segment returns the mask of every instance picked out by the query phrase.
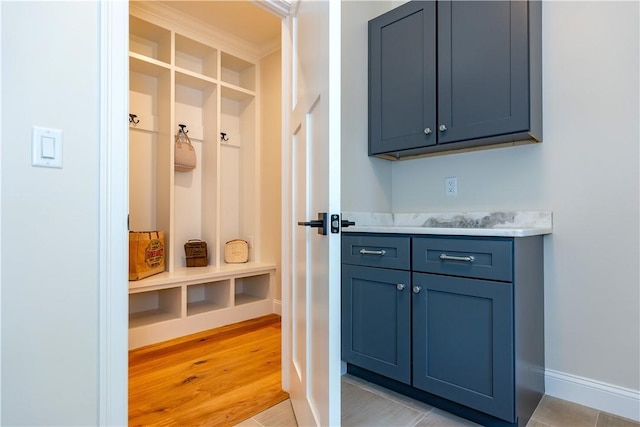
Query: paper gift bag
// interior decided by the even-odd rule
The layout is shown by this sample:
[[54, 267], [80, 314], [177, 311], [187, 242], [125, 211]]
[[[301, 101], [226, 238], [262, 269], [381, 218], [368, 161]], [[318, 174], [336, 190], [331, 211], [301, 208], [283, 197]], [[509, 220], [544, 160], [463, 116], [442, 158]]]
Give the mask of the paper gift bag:
[[129, 280], [139, 280], [152, 275], [165, 271], [165, 240], [163, 231], [149, 231], [139, 232], [129, 231]]

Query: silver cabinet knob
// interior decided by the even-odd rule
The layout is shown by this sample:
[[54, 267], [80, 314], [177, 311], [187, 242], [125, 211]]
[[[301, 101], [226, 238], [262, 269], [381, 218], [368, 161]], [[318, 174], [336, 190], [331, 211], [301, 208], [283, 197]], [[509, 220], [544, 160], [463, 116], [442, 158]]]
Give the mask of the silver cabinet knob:
[[405, 288], [405, 284], [400, 283], [396, 285], [397, 290], [400, 291], [404, 290]]
[[421, 290], [422, 288], [421, 287], [416, 285], [417, 286], [413, 286], [413, 293], [418, 294]]
[[426, 127], [424, 130], [424, 134], [427, 135], [431, 134], [432, 131], [431, 130], [429, 127]]
[[439, 130], [442, 132], [443, 132], [447, 130], [447, 127], [443, 124], [439, 126]]

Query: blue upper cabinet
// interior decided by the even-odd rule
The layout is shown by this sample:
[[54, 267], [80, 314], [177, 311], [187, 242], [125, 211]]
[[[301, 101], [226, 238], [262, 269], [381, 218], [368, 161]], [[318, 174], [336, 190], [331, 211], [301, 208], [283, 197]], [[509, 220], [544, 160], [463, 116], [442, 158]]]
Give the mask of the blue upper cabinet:
[[369, 21], [369, 154], [391, 159], [498, 144], [542, 141], [541, 76], [541, 2], [510, 1], [411, 1]]

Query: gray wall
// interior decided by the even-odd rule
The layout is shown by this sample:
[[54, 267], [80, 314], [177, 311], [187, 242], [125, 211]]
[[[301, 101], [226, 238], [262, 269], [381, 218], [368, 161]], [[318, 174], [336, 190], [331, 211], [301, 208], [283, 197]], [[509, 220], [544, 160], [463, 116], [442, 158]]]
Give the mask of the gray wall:
[[[2, 1], [2, 35], [2, 278], [2, 346], [2, 425], [97, 425], [98, 395], [98, 173], [99, 76], [98, 71], [98, 6], [96, 2], [12, 2]], [[63, 129], [63, 170], [31, 167], [31, 129], [33, 125]]]
[[[554, 216], [554, 234], [545, 238], [545, 304], [546, 362], [549, 369], [635, 390], [640, 389], [640, 306], [638, 261], [640, 257], [639, 142], [639, 11], [637, 2], [554, 2], [543, 2], [543, 76], [544, 142], [540, 144], [418, 159], [380, 165], [379, 159], [367, 159], [366, 134], [366, 79], [345, 78], [344, 98], [353, 105], [342, 125], [349, 128], [349, 139], [343, 138], [343, 211], [385, 210], [384, 203], [371, 203], [368, 171], [391, 171], [391, 179], [380, 173], [377, 200], [391, 199], [391, 206], [385, 211], [402, 212], [475, 211], [491, 209], [550, 210]], [[366, 27], [357, 23], [368, 18], [364, 9], [380, 10], [379, 2], [351, 2], [343, 7], [343, 20], [354, 22], [364, 31]], [[343, 55], [344, 75], [366, 76], [366, 57], [354, 52]], [[443, 180], [448, 176], [458, 176], [458, 197], [445, 197]], [[353, 49], [366, 50], [366, 40], [360, 34], [350, 37]]]
[[341, 128], [342, 150], [342, 185], [342, 211], [360, 211], [387, 212], [391, 211], [391, 163], [385, 160], [367, 157], [367, 105], [368, 91], [367, 62], [368, 58], [367, 35], [367, 21], [391, 8], [391, 1], [343, 1], [342, 6], [342, 103], [342, 121]]

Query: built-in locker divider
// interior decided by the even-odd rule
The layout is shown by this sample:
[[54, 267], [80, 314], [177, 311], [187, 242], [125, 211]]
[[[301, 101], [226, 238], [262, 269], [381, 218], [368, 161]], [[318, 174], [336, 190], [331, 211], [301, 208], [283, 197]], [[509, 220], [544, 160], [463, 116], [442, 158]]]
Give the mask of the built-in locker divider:
[[174, 271], [174, 256], [169, 249], [173, 240], [174, 230], [173, 224], [174, 210], [174, 176], [173, 172], [174, 158], [173, 128], [172, 124], [174, 95], [173, 90], [175, 78], [173, 73], [164, 73], [160, 78], [158, 89], [158, 126], [159, 130], [158, 137], [156, 163], [156, 227], [150, 230], [163, 230], [165, 235], [165, 271], [170, 272]]
[[132, 230], [153, 230], [156, 226], [156, 181], [158, 138], [158, 105], [160, 77], [163, 73], [169, 74], [168, 70], [132, 59], [129, 77], [130, 84], [129, 111], [136, 117], [130, 121], [129, 142], [129, 165], [130, 171], [129, 188], [130, 226]]
[[[170, 44], [170, 32], [160, 31], [153, 24], [144, 25], [140, 35], [131, 37], [134, 41], [130, 47], [151, 56], [144, 56], [130, 51], [129, 98], [129, 150], [129, 227], [132, 231], [165, 230], [165, 239], [170, 240], [171, 177], [165, 166], [171, 161], [171, 152], [167, 142], [171, 112], [170, 100], [172, 75], [169, 65], [154, 58], [167, 59], [166, 46]], [[170, 258], [167, 258], [166, 270], [170, 271]], [[152, 41], [151, 36], [157, 36], [160, 41]]]
[[[216, 212], [207, 210], [212, 204], [210, 199], [216, 198], [215, 181], [209, 181], [211, 174], [210, 169], [215, 168], [214, 155], [211, 149], [216, 143], [212, 136], [216, 121], [216, 107], [217, 85], [208, 79], [197, 78], [191, 75], [176, 72], [175, 99], [175, 132], [178, 132], [178, 125], [183, 124], [196, 153], [196, 168], [189, 171], [174, 171], [175, 192], [174, 215], [175, 239], [171, 248], [174, 255], [174, 264], [176, 268], [187, 268], [184, 244], [192, 239], [202, 240], [210, 244], [212, 237], [216, 235], [208, 225], [213, 219]], [[216, 258], [209, 257], [210, 262]]]
[[223, 259], [225, 242], [236, 239], [242, 239], [249, 242], [249, 260], [256, 260], [253, 243], [256, 235], [256, 223], [257, 191], [256, 178], [259, 171], [255, 153], [256, 145], [256, 103], [255, 96], [222, 85], [220, 104], [220, 132], [225, 134], [220, 140], [221, 174], [220, 201], [221, 205], [220, 216], [222, 227], [220, 235], [221, 239], [219, 249]]

